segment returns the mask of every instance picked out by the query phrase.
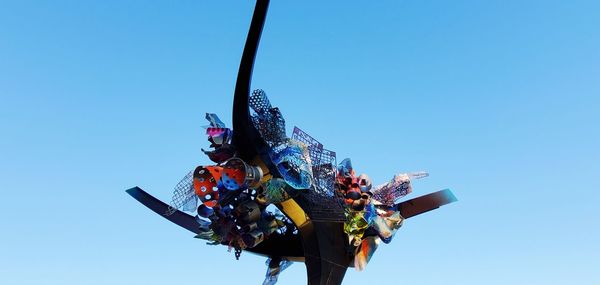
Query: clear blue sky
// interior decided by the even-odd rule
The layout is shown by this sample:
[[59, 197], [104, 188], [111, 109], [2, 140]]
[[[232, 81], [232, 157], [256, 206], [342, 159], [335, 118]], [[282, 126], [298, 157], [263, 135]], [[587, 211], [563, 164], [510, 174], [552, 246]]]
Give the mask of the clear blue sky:
[[[273, 1], [257, 60], [253, 87], [265, 89], [274, 104], [281, 108], [290, 129], [296, 124], [338, 153], [338, 158], [351, 157], [356, 170], [369, 174], [378, 185], [400, 172], [429, 170], [430, 178], [416, 182], [413, 197], [449, 187], [461, 201], [407, 221], [390, 245], [382, 245], [364, 272], [349, 271], [343, 284], [452, 284], [461, 285], [600, 284], [600, 199], [598, 174], [600, 170], [600, 1], [549, 1]], [[229, 125], [235, 77], [254, 1], [0, 1], [0, 7], [0, 201], [0, 284], [174, 284], [208, 282], [230, 284], [261, 284], [265, 270], [264, 259], [245, 252], [237, 263], [225, 247], [211, 247], [153, 213], [126, 195], [124, 190], [137, 185], [168, 202], [173, 186], [193, 167], [210, 162], [199, 149], [208, 145], [202, 129], [204, 112], [217, 112]], [[304, 265], [295, 264], [279, 278], [282, 284], [305, 284]]]

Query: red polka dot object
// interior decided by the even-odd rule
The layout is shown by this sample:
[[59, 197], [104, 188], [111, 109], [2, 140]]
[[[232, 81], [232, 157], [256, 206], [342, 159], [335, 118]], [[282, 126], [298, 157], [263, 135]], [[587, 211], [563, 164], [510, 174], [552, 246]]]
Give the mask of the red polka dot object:
[[196, 194], [206, 207], [211, 207], [211, 208], [217, 205], [219, 194], [217, 187], [217, 181], [211, 172], [208, 167], [198, 166], [194, 172], [193, 186]]

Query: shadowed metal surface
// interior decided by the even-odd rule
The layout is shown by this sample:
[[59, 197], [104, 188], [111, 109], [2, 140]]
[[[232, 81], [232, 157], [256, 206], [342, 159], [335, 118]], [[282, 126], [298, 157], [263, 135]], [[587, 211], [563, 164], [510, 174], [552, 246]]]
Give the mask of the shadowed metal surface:
[[252, 161], [258, 154], [273, 176], [279, 177], [277, 169], [273, 166], [267, 153], [268, 148], [257, 129], [254, 126], [250, 118], [249, 100], [253, 68], [269, 4], [269, 0], [257, 0], [250, 27], [244, 48], [241, 60], [235, 87], [232, 118], [233, 130], [233, 134], [232, 143], [236, 148], [239, 157], [246, 161]]

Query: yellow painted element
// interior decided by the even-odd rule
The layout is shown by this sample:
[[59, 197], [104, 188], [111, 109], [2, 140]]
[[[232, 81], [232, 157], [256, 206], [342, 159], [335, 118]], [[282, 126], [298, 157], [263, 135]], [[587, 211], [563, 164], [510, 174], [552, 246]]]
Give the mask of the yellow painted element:
[[294, 224], [299, 228], [306, 223], [311, 221], [303, 210], [297, 203], [294, 199], [290, 199], [281, 203], [279, 208], [287, 217], [291, 219]]
[[265, 163], [264, 163], [260, 157], [258, 155], [253, 159], [252, 164], [257, 166], [260, 167], [263, 173], [263, 178], [261, 179], [261, 183], [264, 183], [269, 180], [272, 179], [272, 175], [271, 175], [269, 170]]
[[[289, 199], [281, 203], [280, 203], [278, 208], [299, 228], [310, 220], [304, 211], [297, 203], [294, 199]], [[263, 178], [261, 181], [262, 184], [268, 181], [273, 177], [270, 173], [269, 169], [258, 155], [252, 161], [253, 165], [260, 167], [263, 172]]]

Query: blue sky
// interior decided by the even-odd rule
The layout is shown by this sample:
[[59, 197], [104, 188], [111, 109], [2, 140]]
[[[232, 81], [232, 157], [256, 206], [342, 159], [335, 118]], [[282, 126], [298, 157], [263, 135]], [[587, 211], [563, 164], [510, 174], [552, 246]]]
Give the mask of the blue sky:
[[[281, 108], [290, 131], [295, 124], [338, 153], [338, 160], [350, 156], [357, 171], [367, 173], [378, 185], [400, 172], [428, 170], [431, 177], [415, 182], [413, 197], [449, 187], [461, 201], [407, 221], [391, 244], [381, 246], [365, 272], [348, 271], [344, 284], [396, 283], [417, 285], [424, 284], [600, 284], [599, 162], [600, 158], [600, 22], [598, 1], [273, 1], [256, 64], [253, 87], [265, 89], [273, 104]], [[0, 7], [0, 195], [0, 284], [169, 284], [185, 282], [220, 282], [224, 284], [261, 284], [265, 269], [264, 259], [244, 252], [239, 262], [223, 247], [208, 246], [143, 207], [123, 192], [136, 184], [167, 202], [173, 187], [191, 168], [210, 162], [199, 150], [208, 146], [203, 132], [204, 112], [216, 112], [230, 125], [232, 96], [239, 61], [254, 1], [0, 1]], [[295, 264], [279, 278], [282, 284], [306, 284], [304, 265]]]

